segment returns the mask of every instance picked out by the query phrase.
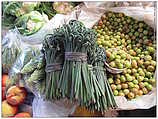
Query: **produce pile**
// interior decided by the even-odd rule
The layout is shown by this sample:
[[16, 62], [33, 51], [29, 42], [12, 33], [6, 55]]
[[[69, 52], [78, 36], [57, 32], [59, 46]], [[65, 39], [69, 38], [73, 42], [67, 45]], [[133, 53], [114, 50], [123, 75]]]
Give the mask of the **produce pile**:
[[[108, 80], [115, 96], [124, 96], [129, 99], [132, 99], [142, 95], [148, 94], [152, 89], [155, 84], [154, 73], [155, 73], [156, 65], [156, 59], [155, 55], [156, 49], [156, 41], [154, 37], [154, 30], [144, 22], [142, 21], [137, 21], [137, 20], [122, 13], [106, 12], [101, 18], [96, 25], [94, 25], [93, 29], [95, 29], [97, 33], [97, 43], [100, 47], [104, 47], [106, 50], [106, 55], [110, 62], [106, 61], [112, 67], [119, 69], [126, 67], [122, 73], [120, 74], [110, 74], [108, 71]], [[110, 52], [111, 48], [115, 48], [118, 50], [115, 52]], [[131, 63], [127, 60], [124, 59], [131, 59]]]
[[107, 51], [106, 49], [106, 54], [107, 58], [106, 62], [108, 63], [110, 67], [114, 68], [121, 69], [129, 68], [131, 64], [131, 62], [129, 61], [131, 61], [129, 56], [124, 50], [118, 49], [108, 49]]

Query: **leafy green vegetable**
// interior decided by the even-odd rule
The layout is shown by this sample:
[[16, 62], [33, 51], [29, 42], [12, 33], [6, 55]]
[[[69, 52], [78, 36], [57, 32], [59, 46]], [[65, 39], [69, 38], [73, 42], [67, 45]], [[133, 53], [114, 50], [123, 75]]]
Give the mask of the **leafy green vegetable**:
[[16, 21], [16, 25], [18, 29], [22, 34], [26, 35], [30, 35], [38, 31], [46, 22], [47, 19], [48, 21], [48, 18], [45, 18], [43, 14], [42, 16], [38, 11], [33, 11], [29, 13], [17, 18]]
[[53, 8], [52, 6], [53, 2], [40, 2], [36, 8], [35, 9], [41, 13], [43, 13], [47, 15], [49, 19], [50, 19], [55, 16], [56, 12], [57, 13]]
[[17, 12], [22, 5], [22, 2], [13, 2], [3, 1], [2, 4], [2, 25], [9, 27], [13, 27], [15, 23], [16, 17], [17, 19], [16, 13], [17, 15]]

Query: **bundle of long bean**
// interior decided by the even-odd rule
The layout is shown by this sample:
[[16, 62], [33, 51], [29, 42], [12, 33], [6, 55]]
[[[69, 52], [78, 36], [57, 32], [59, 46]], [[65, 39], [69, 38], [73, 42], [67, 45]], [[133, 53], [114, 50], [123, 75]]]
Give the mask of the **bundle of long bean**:
[[102, 87], [103, 83], [102, 85], [103, 82], [101, 82], [103, 79], [98, 80], [98, 78], [96, 74], [96, 67], [94, 67], [94, 65], [96, 61], [97, 54], [96, 51], [98, 50], [96, 45], [94, 45], [93, 48], [92, 47], [88, 53], [88, 59], [89, 69], [89, 73], [91, 84], [91, 91], [93, 95], [94, 93], [93, 98], [94, 100], [91, 102], [87, 108], [91, 111], [94, 111], [95, 110], [103, 112], [107, 110], [107, 102], [106, 100], [104, 87]]
[[[46, 61], [46, 69], [52, 68], [48, 67], [53, 65], [49, 65], [58, 63], [62, 64], [63, 52], [64, 50], [64, 60], [65, 58], [63, 65], [62, 70], [50, 70], [50, 72], [47, 70], [46, 71], [46, 99], [59, 99], [60, 97], [67, 98], [71, 101], [69, 102], [76, 101], [82, 106], [84, 106], [88, 109], [93, 111], [96, 110], [103, 112], [107, 110], [110, 106], [109, 101], [112, 98], [107, 98], [111, 94], [105, 81], [105, 77], [103, 65], [104, 65], [105, 55], [101, 54], [101, 60], [98, 54], [96, 46], [96, 33], [92, 30], [87, 28], [80, 22], [75, 20], [71, 20], [68, 24], [65, 24], [61, 27], [55, 30], [52, 35], [50, 35], [45, 39], [43, 44], [44, 48], [44, 52]], [[108, 95], [106, 97], [106, 91]], [[88, 65], [90, 63], [91, 67]], [[115, 106], [114, 105], [110, 107], [113, 107]]]
[[89, 79], [88, 70], [87, 57], [87, 53], [91, 46], [92, 44], [93, 46], [96, 39], [96, 34], [91, 30], [87, 28], [80, 22], [75, 20], [72, 20], [68, 23], [70, 24], [64, 25], [61, 29], [61, 31], [64, 32], [64, 43], [65, 55], [65, 59], [61, 76], [60, 80], [58, 84], [59, 88], [60, 89], [62, 93], [62, 97], [67, 97], [71, 102], [75, 100], [77, 100], [78, 101], [80, 105], [84, 106], [88, 106], [88, 105], [91, 101], [92, 96], [91, 89], [91, 84]]
[[44, 96], [45, 94], [45, 98], [46, 100], [59, 99], [61, 97], [60, 93], [57, 87], [57, 86], [60, 76], [62, 70], [63, 60], [64, 59], [63, 56], [63, 48], [60, 42], [58, 35], [60, 35], [61, 34], [56, 34], [57, 30], [56, 32], [53, 33], [55, 34], [51, 34], [47, 35], [43, 43], [43, 47], [46, 63], [45, 72], [46, 70], [46, 77], [45, 84], [46, 84], [45, 88], [46, 88], [45, 92]]
[[93, 66], [94, 66], [94, 70], [96, 77], [96, 78], [98, 81], [103, 91], [105, 92], [106, 101], [105, 103], [103, 99], [103, 102], [101, 97], [99, 100], [101, 103], [101, 104], [105, 106], [106, 110], [110, 108], [114, 108], [117, 107], [116, 103], [114, 99], [113, 93], [109, 84], [107, 80], [107, 79], [104, 67], [104, 63], [106, 59], [105, 52], [104, 48], [98, 47], [96, 49], [96, 55], [95, 60]]

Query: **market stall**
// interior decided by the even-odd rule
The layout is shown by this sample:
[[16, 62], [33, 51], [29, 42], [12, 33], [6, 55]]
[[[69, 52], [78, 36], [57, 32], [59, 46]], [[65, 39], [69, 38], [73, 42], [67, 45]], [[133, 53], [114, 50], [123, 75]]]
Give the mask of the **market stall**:
[[2, 117], [44, 117], [89, 116], [99, 116], [110, 117], [117, 116], [120, 110], [148, 109], [156, 105], [156, 47], [155, 6], [154, 2], [82, 2], [78, 3], [72, 2], [2, 2], [3, 11], [2, 21], [4, 34], [2, 36]]

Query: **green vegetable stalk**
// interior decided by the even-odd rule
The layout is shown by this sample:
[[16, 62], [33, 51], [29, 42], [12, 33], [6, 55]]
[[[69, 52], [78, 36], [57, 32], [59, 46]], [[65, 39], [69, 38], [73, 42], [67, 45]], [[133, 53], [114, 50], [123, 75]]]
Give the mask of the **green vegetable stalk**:
[[75, 20], [71, 20], [68, 24], [60, 28], [60, 32], [58, 33], [62, 33], [64, 38], [64, 39], [65, 59], [62, 72], [61, 77], [58, 84], [60, 91], [61, 89], [62, 97], [67, 97], [71, 102], [77, 100], [81, 106], [85, 106], [88, 107], [88, 106], [91, 102], [95, 100], [93, 98], [94, 93], [98, 93], [96, 90], [93, 94], [91, 91], [92, 84], [93, 85], [98, 85], [93, 81], [91, 82], [89, 75], [89, 70], [87, 62], [87, 55], [90, 50], [94, 44], [96, 39], [96, 35], [95, 32], [87, 28], [80, 22]]
[[[81, 105], [92, 111], [96, 110], [103, 112], [112, 107], [112, 108], [116, 107], [115, 102], [111, 94], [112, 94], [105, 79], [106, 75], [104, 74], [104, 70], [103, 66], [104, 66], [105, 55], [103, 51], [96, 47], [96, 33], [92, 30], [87, 28], [80, 22], [76, 20], [72, 20], [68, 23], [59, 28], [54, 30], [53, 34], [47, 36], [45, 39], [43, 44], [44, 48], [46, 63], [46, 91], [45, 95], [46, 99], [51, 100], [51, 99], [68, 98], [71, 102], [76, 101]], [[62, 70], [55, 71], [57, 63], [62, 65]], [[62, 62], [65, 58], [64, 63]], [[64, 57], [62, 56], [64, 53]]]
[[[107, 80], [107, 78], [104, 67], [104, 63], [106, 59], [105, 52], [104, 48], [98, 47], [96, 49], [96, 57], [94, 63], [94, 69], [96, 77], [102, 89], [105, 93], [106, 100], [106, 104], [104, 101], [103, 104], [104, 105], [108, 108], [106, 109], [110, 108], [114, 108], [117, 107], [116, 103], [114, 99], [113, 93], [109, 84]], [[101, 97], [100, 99], [102, 99]]]
[[45, 94], [45, 99], [47, 100], [58, 99], [62, 96], [61, 95], [57, 87], [59, 79], [60, 79], [60, 75], [62, 70], [63, 60], [63, 49], [60, 42], [59, 43], [59, 39], [58, 39], [56, 34], [54, 33], [55, 34], [47, 35], [43, 43], [43, 47], [46, 63], [45, 72], [46, 70], [46, 77], [45, 84], [46, 84], [45, 88], [46, 88], [45, 92], [44, 96]]

